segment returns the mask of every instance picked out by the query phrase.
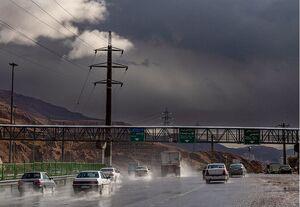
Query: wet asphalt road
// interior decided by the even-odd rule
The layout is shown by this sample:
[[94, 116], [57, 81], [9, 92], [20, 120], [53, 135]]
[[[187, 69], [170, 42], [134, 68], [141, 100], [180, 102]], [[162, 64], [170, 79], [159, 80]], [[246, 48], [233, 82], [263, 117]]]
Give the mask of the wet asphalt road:
[[231, 178], [227, 184], [221, 183], [205, 184], [200, 175], [193, 175], [182, 178], [170, 177], [164, 178], [158, 177], [143, 179], [123, 178], [115, 187], [113, 193], [104, 192], [101, 196], [97, 193], [90, 193], [74, 196], [70, 181], [66, 186], [58, 186], [54, 195], [49, 192], [44, 194], [36, 193], [29, 193], [21, 197], [18, 193], [17, 189], [8, 187], [4, 188], [0, 188], [0, 206], [12, 206], [16, 207], [27, 206], [90, 206], [113, 207], [153, 207], [157, 206], [162, 207], [196, 207], [203, 206], [207, 207], [228, 206], [249, 206], [253, 207], [260, 206], [299, 206], [298, 189], [299, 179], [297, 175], [249, 175], [243, 178]]

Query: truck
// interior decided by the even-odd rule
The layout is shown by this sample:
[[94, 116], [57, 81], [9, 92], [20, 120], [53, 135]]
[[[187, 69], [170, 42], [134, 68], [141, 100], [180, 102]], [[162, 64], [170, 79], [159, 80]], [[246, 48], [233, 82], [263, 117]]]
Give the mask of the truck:
[[162, 177], [163, 177], [169, 174], [175, 174], [175, 176], [180, 176], [181, 166], [181, 156], [180, 152], [176, 151], [165, 151], [161, 153], [161, 173]]

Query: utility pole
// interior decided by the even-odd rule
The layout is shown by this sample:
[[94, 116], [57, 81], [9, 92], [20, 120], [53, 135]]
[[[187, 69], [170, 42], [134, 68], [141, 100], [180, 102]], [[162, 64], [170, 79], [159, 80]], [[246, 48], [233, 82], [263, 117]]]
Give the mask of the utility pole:
[[[14, 72], [15, 67], [19, 66], [16, 63], [12, 62], [8, 64], [12, 67], [12, 71], [11, 88], [11, 94], [10, 111], [10, 124], [13, 124], [14, 102]], [[13, 148], [12, 137], [10, 137], [9, 148], [9, 163], [13, 162], [12, 161]], [[12, 136], [12, 131], [10, 132], [11, 136]]]
[[[112, 38], [111, 31], [109, 31], [108, 34], [108, 45], [107, 47], [103, 47], [95, 50], [95, 54], [99, 51], [103, 52], [107, 52], [107, 62], [94, 64], [89, 66], [90, 68], [91, 69], [97, 67], [102, 68], [106, 68], [107, 70], [107, 76], [105, 80], [101, 80], [93, 83], [95, 87], [98, 84], [105, 84], [106, 86], [106, 113], [105, 124], [109, 127], [112, 123], [111, 117], [112, 105], [112, 85], [115, 84], [119, 84], [122, 88], [123, 84], [123, 83], [119, 81], [116, 81], [112, 79], [112, 69], [115, 68], [128, 69], [128, 66], [122, 64], [116, 63], [112, 61], [112, 52], [121, 52], [122, 55], [124, 51], [124, 50], [112, 46]], [[103, 155], [107, 154], [109, 158], [109, 164], [111, 167], [112, 163], [112, 141], [110, 141], [109, 148], [110, 149], [105, 148], [106, 142], [103, 146], [102, 149], [107, 151]], [[109, 128], [106, 133], [106, 137], [107, 135], [109, 139], [111, 139], [110, 128]]]
[[166, 126], [170, 125], [171, 122], [169, 121], [172, 119], [171, 115], [172, 115], [171, 111], [170, 113], [166, 107], [164, 112], [162, 112], [162, 115], [163, 125]]
[[[282, 133], [283, 145], [283, 164], [285, 165], [287, 163], [286, 152], [286, 136], [285, 131], [286, 130], [282, 129]], [[283, 123], [279, 124], [281, 125], [277, 125], [283, 128], [287, 127], [290, 125]]]

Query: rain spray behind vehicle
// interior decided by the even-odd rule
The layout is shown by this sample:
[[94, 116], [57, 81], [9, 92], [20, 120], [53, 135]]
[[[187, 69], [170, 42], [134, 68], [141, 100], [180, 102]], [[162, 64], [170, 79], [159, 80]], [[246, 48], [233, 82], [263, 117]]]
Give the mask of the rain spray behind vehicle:
[[132, 175], [135, 174], [135, 169], [136, 171], [137, 166], [139, 166], [139, 163], [137, 162], [131, 162], [129, 163], [128, 164], [128, 175]]
[[168, 175], [169, 174], [175, 174], [176, 176], [180, 176], [181, 166], [181, 157], [180, 152], [176, 151], [166, 151], [161, 153], [161, 175], [164, 176]]

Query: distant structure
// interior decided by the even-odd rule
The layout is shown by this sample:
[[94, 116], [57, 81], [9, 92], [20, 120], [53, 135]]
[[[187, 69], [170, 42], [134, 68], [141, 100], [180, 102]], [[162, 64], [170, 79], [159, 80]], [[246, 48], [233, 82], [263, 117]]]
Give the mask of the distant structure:
[[[287, 160], [286, 149], [286, 134], [285, 130], [282, 130], [283, 147], [283, 156], [282, 160], [283, 159], [282, 163], [285, 164], [287, 164]], [[284, 128], [289, 127], [289, 124], [287, 124], [283, 122], [284, 123], [282, 123], [277, 126]]]
[[162, 112], [162, 118], [164, 127], [165, 126], [167, 126], [171, 124], [171, 120], [174, 118], [171, 117], [172, 113], [168, 111], [168, 110], [166, 107], [164, 112]]

